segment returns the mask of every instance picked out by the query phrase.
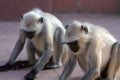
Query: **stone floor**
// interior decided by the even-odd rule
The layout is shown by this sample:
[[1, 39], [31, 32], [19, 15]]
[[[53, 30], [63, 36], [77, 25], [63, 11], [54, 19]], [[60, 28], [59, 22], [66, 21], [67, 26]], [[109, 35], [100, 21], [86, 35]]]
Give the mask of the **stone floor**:
[[[63, 23], [65, 25], [72, 22], [74, 20], [78, 20], [82, 22], [91, 22], [91, 23], [103, 26], [108, 29], [117, 40], [120, 41], [120, 15], [114, 15], [98, 14], [78, 14], [72, 13], [74, 14], [55, 14]], [[18, 33], [20, 28], [20, 24], [19, 22], [15, 22], [7, 21], [5, 22], [0, 22], [0, 65], [4, 65], [7, 61], [10, 55], [15, 44], [18, 37]], [[0, 72], [0, 80], [24, 80], [24, 75], [30, 71], [32, 67], [27, 68], [18, 70], [17, 70], [5, 72]], [[63, 67], [57, 69], [43, 70], [41, 71], [40, 74], [39, 78], [35, 79], [38, 80], [58, 80], [58, 78], [60, 75], [62, 71]], [[83, 73], [79, 67], [78, 65], [77, 65], [74, 71], [70, 77], [69, 80], [78, 80], [83, 74]], [[18, 60], [22, 60], [26, 59], [25, 48], [21, 53], [17, 59]], [[120, 80], [120, 75], [118, 75], [118, 80]]]

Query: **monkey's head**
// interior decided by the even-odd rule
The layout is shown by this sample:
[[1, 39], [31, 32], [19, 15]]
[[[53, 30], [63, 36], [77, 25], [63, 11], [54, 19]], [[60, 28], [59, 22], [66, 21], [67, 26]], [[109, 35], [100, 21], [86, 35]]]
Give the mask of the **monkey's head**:
[[29, 11], [31, 12], [28, 12], [22, 15], [21, 18], [21, 24], [22, 24], [21, 28], [25, 33], [27, 37], [27, 38], [31, 39], [36, 35], [37, 35], [42, 31], [43, 25], [43, 17], [39, 14], [33, 11]]
[[80, 48], [81, 45], [86, 43], [87, 33], [88, 35], [88, 30], [87, 26], [77, 21], [73, 21], [72, 23], [66, 26], [66, 32], [65, 37], [63, 43], [68, 45], [71, 51], [74, 52], [78, 52]]

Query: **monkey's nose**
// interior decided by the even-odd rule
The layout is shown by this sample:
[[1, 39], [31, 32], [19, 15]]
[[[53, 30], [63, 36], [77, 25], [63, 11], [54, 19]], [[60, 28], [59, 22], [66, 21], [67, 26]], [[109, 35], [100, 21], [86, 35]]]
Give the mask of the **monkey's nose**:
[[67, 44], [71, 50], [72, 51], [76, 53], [77, 51], [78, 53], [79, 48], [78, 41], [72, 41], [74, 42], [67, 43]]
[[25, 33], [27, 37], [27, 38], [32, 39], [34, 37], [35, 33], [35, 31], [26, 32], [28, 31], [25, 32]]

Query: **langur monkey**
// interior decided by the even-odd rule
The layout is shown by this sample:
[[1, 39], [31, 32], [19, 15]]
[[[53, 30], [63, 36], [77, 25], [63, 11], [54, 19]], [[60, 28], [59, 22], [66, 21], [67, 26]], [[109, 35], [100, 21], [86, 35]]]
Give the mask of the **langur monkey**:
[[69, 53], [70, 55], [68, 61], [65, 66], [59, 80], [67, 80], [71, 73], [72, 73], [75, 66], [78, 60], [78, 63], [81, 68], [84, 72], [84, 74], [81, 78], [80, 80], [116, 80], [116, 78], [120, 65], [120, 45], [114, 37], [105, 29], [97, 25], [96, 25], [89, 23], [82, 23], [78, 21], [73, 21], [72, 23], [66, 26], [66, 32], [65, 37], [63, 41], [63, 44], [68, 45], [69, 49]]
[[[38, 9], [34, 9], [26, 13], [21, 16], [21, 26], [22, 24], [19, 35], [19, 39], [18, 39], [10, 57], [8, 62], [4, 65], [0, 67], [0, 71], [7, 71], [11, 69], [17, 69], [29, 66], [34, 65], [33, 69], [27, 74], [25, 75], [25, 79], [28, 80], [33, 80], [39, 72], [40, 71], [44, 68], [54, 68], [61, 67], [62, 65], [63, 48], [61, 43], [64, 35], [65, 35], [65, 29], [63, 25], [60, 20], [53, 15], [42, 11], [43, 10]], [[28, 57], [28, 60], [24, 61], [19, 61], [15, 62], [15, 61], [17, 57], [20, 53], [23, 48], [25, 43], [26, 43], [26, 49]], [[35, 53], [39, 57], [38, 61], [36, 60]]]

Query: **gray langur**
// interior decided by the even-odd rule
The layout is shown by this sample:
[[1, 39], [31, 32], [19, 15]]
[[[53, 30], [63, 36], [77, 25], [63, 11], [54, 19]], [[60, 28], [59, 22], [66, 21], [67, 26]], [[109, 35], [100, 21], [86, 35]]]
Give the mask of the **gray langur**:
[[[25, 75], [25, 79], [29, 80], [33, 80], [39, 72], [40, 71], [44, 68], [49, 68], [53, 69], [54, 68], [61, 67], [62, 65], [63, 47], [61, 43], [62, 40], [64, 35], [65, 35], [65, 29], [63, 25], [59, 19], [53, 15], [49, 13], [44, 12], [39, 9], [36, 8], [26, 13], [21, 16], [21, 27], [19, 35], [19, 39], [18, 39], [10, 57], [8, 61], [5, 65], [1, 66], [0, 67], [0, 71], [7, 71], [13, 69], [17, 69], [34, 65], [33, 69], [28, 73]], [[23, 61], [19, 61], [15, 62], [16, 59], [18, 55], [19, 55], [23, 48], [25, 43], [26, 43], [26, 48], [28, 59], [29, 60]], [[37, 61], [35, 55], [35, 54], [37, 55], [39, 59]]]
[[73, 21], [72, 23], [66, 26], [66, 32], [64, 40], [63, 39], [63, 44], [64, 44], [68, 45], [69, 49], [69, 52], [70, 56], [67, 63], [66, 64], [62, 73], [59, 80], [67, 80], [71, 73], [72, 73], [75, 66], [78, 60], [79, 65], [84, 72], [84, 74], [80, 80], [116, 80], [117, 74], [119, 70], [120, 64], [120, 45], [118, 41], [105, 29], [104, 28], [97, 25], [96, 25], [89, 23], [82, 23], [78, 21]]

